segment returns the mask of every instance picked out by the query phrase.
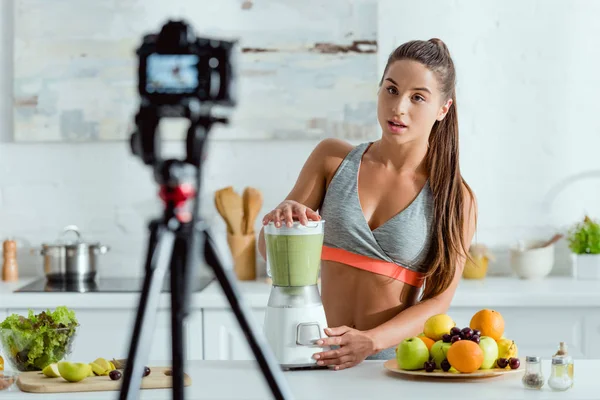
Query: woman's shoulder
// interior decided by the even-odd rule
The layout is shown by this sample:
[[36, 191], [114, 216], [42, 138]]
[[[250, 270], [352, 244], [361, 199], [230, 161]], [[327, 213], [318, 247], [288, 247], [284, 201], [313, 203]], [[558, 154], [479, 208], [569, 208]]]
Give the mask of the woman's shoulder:
[[340, 157], [344, 158], [355, 146], [348, 142], [337, 138], [327, 138], [320, 141], [316, 146], [315, 150], [325, 156]]
[[336, 138], [327, 138], [320, 141], [315, 148], [314, 152], [319, 156], [328, 172], [335, 171], [341, 163], [356, 146], [346, 141]]
[[362, 146], [368, 145], [368, 143], [362, 143], [358, 145], [355, 145], [343, 140], [336, 138], [328, 138], [323, 140], [316, 146], [315, 151], [316, 155], [321, 161], [326, 184], [327, 188], [344, 161], [352, 151]]

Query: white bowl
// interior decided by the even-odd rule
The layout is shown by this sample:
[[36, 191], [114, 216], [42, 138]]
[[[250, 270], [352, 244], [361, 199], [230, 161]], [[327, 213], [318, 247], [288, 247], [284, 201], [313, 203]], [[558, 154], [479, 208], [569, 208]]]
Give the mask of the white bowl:
[[523, 250], [516, 246], [510, 249], [510, 263], [512, 270], [516, 273], [519, 278], [526, 279], [538, 279], [546, 277], [552, 270], [554, 263], [554, 244], [541, 248], [530, 249], [530, 247], [543, 243], [545, 241], [539, 241], [535, 240], [526, 242]]

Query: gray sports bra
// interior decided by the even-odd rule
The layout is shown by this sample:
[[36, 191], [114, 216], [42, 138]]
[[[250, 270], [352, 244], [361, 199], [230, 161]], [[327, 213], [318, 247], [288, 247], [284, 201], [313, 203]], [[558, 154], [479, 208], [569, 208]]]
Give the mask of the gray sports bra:
[[[324, 247], [334, 252], [340, 250], [371, 259], [392, 263], [418, 273], [426, 273], [429, 266], [424, 264], [430, 245], [433, 215], [433, 196], [428, 181], [413, 202], [400, 212], [372, 231], [361, 209], [358, 194], [358, 173], [362, 158], [371, 143], [367, 142], [354, 147], [341, 163], [329, 185], [320, 212], [321, 216], [324, 221]], [[380, 267], [367, 267], [373, 272], [379, 272]], [[355, 266], [361, 268], [359, 259]], [[387, 271], [381, 274], [388, 275]]]

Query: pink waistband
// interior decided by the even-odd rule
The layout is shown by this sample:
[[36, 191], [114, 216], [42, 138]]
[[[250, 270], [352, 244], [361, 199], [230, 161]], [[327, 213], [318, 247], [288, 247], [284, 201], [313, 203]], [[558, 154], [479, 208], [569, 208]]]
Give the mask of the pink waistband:
[[321, 259], [338, 262], [374, 273], [390, 277], [394, 279], [416, 287], [421, 287], [424, 281], [424, 275], [419, 272], [413, 271], [407, 268], [394, 263], [375, 259], [365, 256], [357, 254], [341, 249], [324, 246], [323, 245]]

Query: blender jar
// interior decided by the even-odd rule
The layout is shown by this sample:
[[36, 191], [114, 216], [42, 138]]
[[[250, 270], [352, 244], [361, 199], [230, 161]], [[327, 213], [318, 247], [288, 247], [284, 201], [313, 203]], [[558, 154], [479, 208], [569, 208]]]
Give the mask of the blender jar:
[[320, 267], [324, 233], [324, 220], [319, 221], [308, 221], [305, 226], [296, 220], [291, 227], [284, 225], [278, 228], [271, 222], [266, 226], [264, 231], [267, 254], [267, 273], [272, 280], [274, 286], [297, 287], [313, 285], [317, 284]]

